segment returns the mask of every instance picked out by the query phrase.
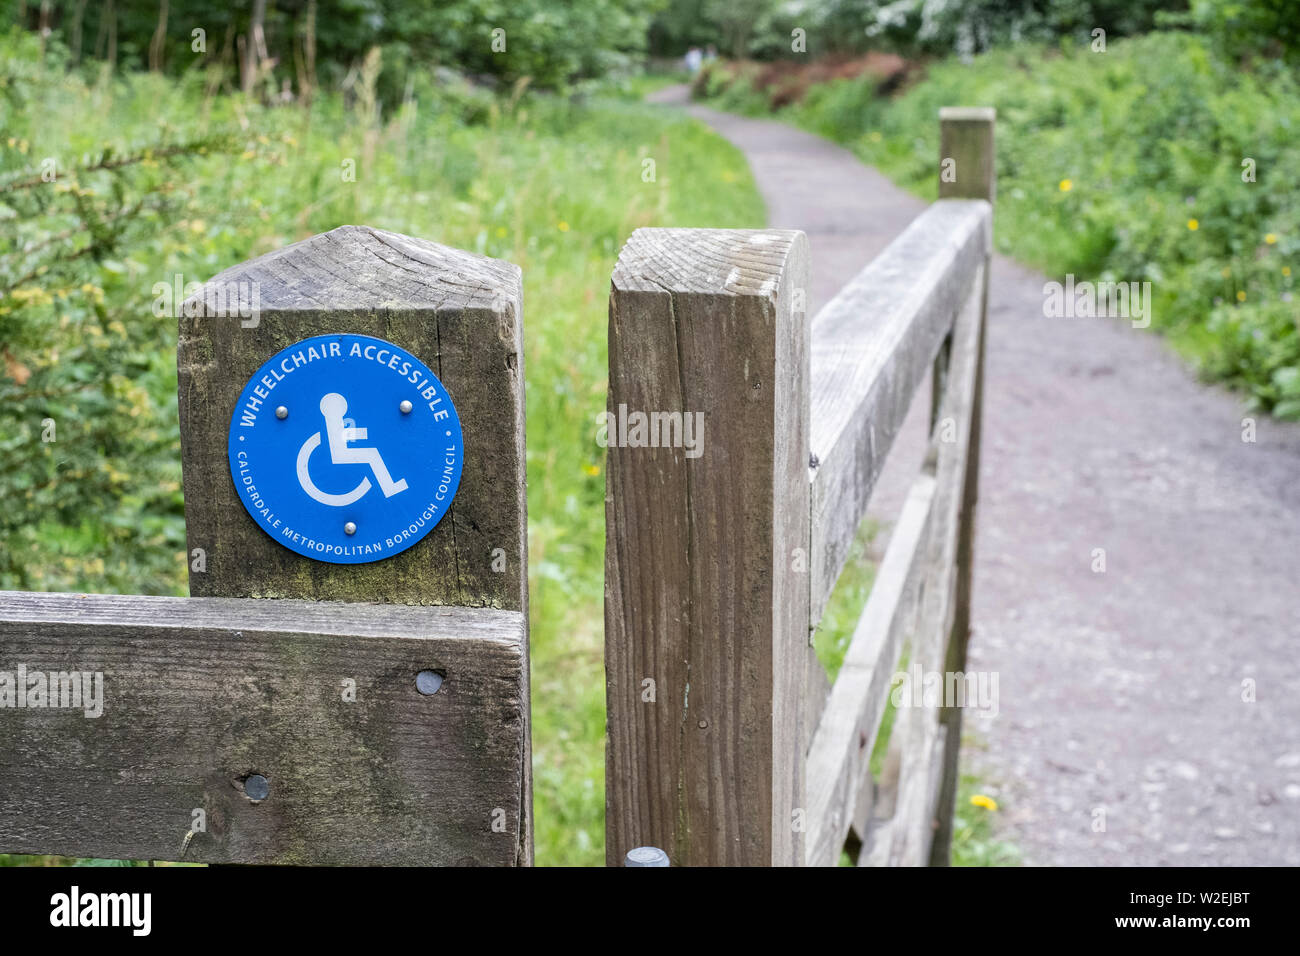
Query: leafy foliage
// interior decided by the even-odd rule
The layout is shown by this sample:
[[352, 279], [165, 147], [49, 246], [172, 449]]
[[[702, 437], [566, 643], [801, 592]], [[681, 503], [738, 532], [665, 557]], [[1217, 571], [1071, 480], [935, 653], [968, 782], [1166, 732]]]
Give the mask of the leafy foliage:
[[[578, 4], [547, 0], [439, 0], [435, 3], [406, 0], [279, 0], [267, 4], [262, 29], [268, 61], [258, 85], [271, 97], [284, 87], [300, 92], [313, 81], [326, 89], [353, 82], [365, 56], [373, 46], [382, 48], [385, 70], [378, 82], [379, 99], [391, 105], [400, 101], [409, 70], [444, 65], [465, 73], [501, 78], [509, 83], [528, 75], [537, 86], [558, 87], [622, 67], [630, 54], [643, 50], [650, 13], [658, 0], [583, 0]], [[166, 20], [160, 20], [160, 0], [117, 0], [87, 4], [84, 0], [52, 0], [42, 21], [41, 4], [19, 0], [0, 0], [0, 20], [12, 24], [23, 10], [28, 28], [38, 30], [44, 21], [53, 41], [59, 41], [81, 59], [109, 60], [126, 69], [155, 65], [175, 74], [198, 67], [214, 69], [228, 81], [238, 83], [242, 44], [250, 44], [253, 2], [221, 4], [205, 0], [168, 0]], [[155, 32], [162, 29], [160, 47], [151, 52]]]
[[[118, 571], [127, 565], [139, 591], [173, 591], [177, 554], [184, 546], [179, 475], [168, 420], [175, 416], [174, 369], [159, 352], [157, 322], [132, 317], [137, 308], [148, 316], [137, 277], [141, 250], [161, 250], [184, 219], [194, 191], [185, 184], [185, 167], [200, 157], [231, 151], [235, 141], [221, 133], [197, 134], [181, 126], [157, 122], [129, 137], [100, 141], [87, 129], [73, 129], [56, 145], [42, 135], [43, 117], [73, 102], [93, 102], [111, 91], [93, 92], [75, 82], [47, 86], [44, 73], [32, 70], [35, 40], [17, 32], [5, 39], [0, 79], [0, 115], [9, 134], [0, 144], [6, 174], [0, 177], [0, 455], [0, 483], [5, 489], [6, 506], [0, 513], [0, 586], [27, 589], [70, 588], [85, 575], [103, 575], [112, 586], [124, 583]], [[133, 474], [151, 475], [149, 484], [132, 480]], [[44, 65], [57, 73], [60, 64], [53, 58]]]
[[[1294, 131], [1300, 124], [1300, 81], [1280, 61], [1261, 61], [1249, 72], [1216, 52], [1217, 42], [1195, 34], [1167, 32], [1109, 44], [1104, 54], [1078, 43], [1046, 48], [1024, 45], [990, 53], [965, 63], [953, 58], [931, 67], [925, 79], [895, 99], [880, 97], [871, 78], [816, 85], [783, 115], [822, 135], [850, 145], [857, 154], [921, 195], [934, 196], [938, 147], [937, 110], [944, 105], [980, 103], [997, 106], [998, 193], [996, 222], [998, 248], [1059, 278], [1070, 272], [1080, 280], [1152, 282], [1154, 328], [1168, 334], [1208, 379], [1225, 381], [1247, 393], [1250, 407], [1300, 420], [1300, 337], [1297, 333], [1296, 279], [1300, 271], [1300, 198], [1293, 185], [1300, 154]], [[717, 69], [700, 82], [701, 91], [731, 109], [766, 113], [769, 104], [741, 81]]]
[[[1128, 36], [1152, 29], [1162, 14], [1187, 12], [1189, 0], [740, 0], [670, 0], [652, 23], [650, 36], [653, 52], [675, 56], [691, 45], [714, 43], [730, 56], [763, 59], [802, 56], [792, 45], [794, 29], [803, 31], [807, 53], [814, 56], [886, 50], [912, 55], [972, 54], [1018, 41], [1052, 41], [1067, 34], [1085, 38], [1098, 27], [1115, 36]], [[1266, 24], [1251, 19], [1241, 25], [1244, 31], [1264, 29]], [[1257, 0], [1231, 6], [1271, 6], [1275, 0]]]
[[1300, 56], [1300, 20], [1295, 4], [1289, 0], [1193, 0], [1190, 22], [1213, 39], [1222, 51], [1230, 57], [1284, 57], [1293, 61]]

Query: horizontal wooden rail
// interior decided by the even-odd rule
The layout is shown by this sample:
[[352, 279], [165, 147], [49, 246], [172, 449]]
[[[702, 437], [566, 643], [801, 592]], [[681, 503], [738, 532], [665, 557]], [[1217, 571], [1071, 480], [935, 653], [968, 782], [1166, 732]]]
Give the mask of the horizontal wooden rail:
[[[867, 836], [873, 853], [885, 852], [892, 862], [924, 862], [917, 855], [929, 850], [928, 833], [923, 841], [901, 821], [913, 824], [932, 810], [938, 778], [931, 772], [939, 710], [922, 707], [899, 715], [897, 746], [906, 732], [915, 731], [906, 748], [899, 747], [902, 769], [898, 797], [885, 793], [879, 802], [897, 807], [890, 821], [869, 821], [875, 803], [868, 766], [905, 638], [910, 640], [914, 662], [926, 672], [942, 671], [952, 620], [957, 570], [955, 557], [976, 392], [984, 266], [978, 266], [953, 330], [953, 349], [943, 401], [936, 414], [938, 424], [924, 468], [912, 486], [807, 756], [810, 823], [808, 862], [813, 865], [833, 865], [850, 829]], [[910, 843], [901, 842], [904, 833], [916, 838]], [[890, 845], [888, 851], [873, 848], [882, 843]]]
[[[0, 844], [6, 851], [112, 858], [254, 863], [401, 864], [516, 864], [527, 860], [520, 827], [526, 825], [526, 632], [523, 612], [491, 609], [226, 599], [0, 592], [0, 669], [22, 667], [27, 681], [57, 689], [57, 673], [101, 674], [102, 715], [88, 716], [84, 685], [80, 709], [45, 705], [0, 710]], [[268, 792], [245, 789], [251, 774], [267, 779]]]
[[815, 316], [812, 326], [810, 428], [812, 472], [811, 615], [810, 625], [815, 628], [845, 561], [879, 473], [914, 396], [951, 328], [955, 313], [968, 296], [977, 273], [991, 250], [991, 207], [982, 200], [943, 200], [932, 205]]
[[866, 833], [866, 815], [872, 804], [869, 763], [904, 639], [914, 626], [936, 485], [933, 474], [923, 473], [914, 481], [894, 531], [818, 726], [808, 756], [808, 784], [810, 815], [808, 865], [835, 865], [850, 828]]

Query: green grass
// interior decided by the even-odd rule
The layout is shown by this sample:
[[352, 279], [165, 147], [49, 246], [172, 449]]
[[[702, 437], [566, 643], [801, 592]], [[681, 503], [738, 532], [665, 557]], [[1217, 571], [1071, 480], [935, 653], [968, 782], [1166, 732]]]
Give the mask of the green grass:
[[[71, 342], [58, 338], [62, 314], [87, 315], [112, 346], [139, 350], [149, 371], [138, 376], [137, 413], [122, 425], [126, 445], [111, 459], [99, 455], [88, 468], [117, 470], [116, 502], [148, 502], [151, 487], [179, 480], [178, 464], [165, 474], [132, 472], [130, 435], [144, 431], [162, 433], [179, 463], [175, 416], [175, 321], [152, 318], [150, 286], [178, 272], [201, 281], [223, 268], [344, 223], [363, 223], [514, 261], [524, 270], [536, 858], [539, 865], [603, 863], [604, 726], [603, 619], [604, 452], [595, 441], [595, 417], [605, 404], [607, 300], [611, 270], [627, 234], [639, 226], [757, 227], [766, 217], [743, 156], [693, 120], [620, 99], [589, 95], [579, 103], [532, 94], [494, 100], [449, 93], [378, 121], [361, 103], [353, 110], [327, 95], [310, 108], [264, 109], [231, 97], [206, 98], [198, 75], [176, 82], [149, 75], [84, 83], [50, 71], [32, 82], [30, 109], [5, 114], [7, 172], [42, 155], [77, 155], [100, 144], [151, 142], [163, 123], [188, 130], [236, 127], [245, 147], [234, 156], [199, 157], [175, 188], [184, 201], [179, 220], [86, 278], [103, 291], [105, 315], [89, 314], [81, 292], [9, 313], [8, 321], [43, 323], [52, 336], [18, 357], [34, 367]], [[76, 522], [22, 527], [23, 567], [30, 589], [184, 593], [184, 557], [179, 516], [139, 506], [105, 524], [105, 515], [89, 510]], [[78, 496], [78, 477], [64, 474], [51, 494]], [[0, 410], [0, 438], [26, 428]], [[341, 181], [341, 162], [356, 160], [357, 182]], [[643, 159], [655, 159], [655, 182], [643, 182]], [[31, 441], [11, 447], [11, 456], [35, 455]]]
[[972, 797], [987, 796], [979, 779], [975, 775], [961, 774], [955, 805], [950, 861], [953, 866], [981, 867], [986, 866], [1015, 866], [1021, 863], [1020, 851], [1011, 843], [999, 837], [995, 823], [995, 816], [1005, 810], [999, 803], [996, 810], [973, 804]]
[[[790, 121], [848, 146], [865, 161], [924, 198], [935, 198], [938, 168], [938, 109], [946, 105], [993, 105], [997, 110], [997, 248], [1059, 280], [1071, 272], [1081, 281], [1151, 281], [1155, 330], [1164, 333], [1202, 375], [1244, 391], [1249, 409], [1269, 410], [1282, 419], [1300, 419], [1300, 338], [1294, 294], [1300, 271], [1300, 192], [1294, 187], [1300, 164], [1300, 78], [1280, 63], [1265, 61], [1247, 65], [1219, 58], [1205, 39], [1190, 33], [1159, 33], [1110, 42], [1104, 54], [1064, 41], [1057, 47], [1024, 46], [995, 51], [964, 63], [955, 58], [926, 67], [924, 77], [896, 98], [878, 97], [871, 80], [843, 80], [812, 87], [805, 99], [779, 113]], [[748, 113], [767, 113], [767, 102], [746, 83], [710, 76], [705, 91], [722, 107]], [[1255, 182], [1242, 181], [1246, 160], [1254, 162]]]
[[831, 682], [835, 680], [852, 639], [854, 631], [870, 592], [877, 566], [869, 549], [879, 529], [874, 520], [866, 519], [859, 528], [840, 576], [835, 585], [814, 635], [814, 649]]

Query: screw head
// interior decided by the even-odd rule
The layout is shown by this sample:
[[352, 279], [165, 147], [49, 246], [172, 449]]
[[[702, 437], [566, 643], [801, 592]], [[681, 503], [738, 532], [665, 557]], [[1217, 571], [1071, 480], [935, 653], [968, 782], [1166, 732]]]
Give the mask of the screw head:
[[399, 407], [402, 414], [409, 414], [413, 408], [413, 404], [408, 400], [402, 400]]
[[437, 693], [443, 683], [444, 677], [441, 673], [433, 670], [424, 670], [417, 673], [416, 678], [416, 687], [420, 694], [428, 696]]
[[252, 774], [244, 780], [244, 789], [245, 793], [251, 800], [258, 801], [265, 800], [269, 794], [269, 781], [264, 775], [258, 774]]
[[287, 407], [282, 405], [276, 408], [275, 413], [276, 417], [281, 420], [286, 419], [288, 415], [288, 411]]
[[344, 526], [344, 532], [348, 535], [354, 535], [357, 529], [355, 522], [347, 522]]

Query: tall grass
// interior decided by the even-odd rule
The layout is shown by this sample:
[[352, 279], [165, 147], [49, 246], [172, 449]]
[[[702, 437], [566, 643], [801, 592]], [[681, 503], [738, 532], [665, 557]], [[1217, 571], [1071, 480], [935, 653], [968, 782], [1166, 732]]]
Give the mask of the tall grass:
[[[336, 96], [321, 97], [310, 107], [263, 108], [236, 97], [210, 96], [200, 75], [171, 80], [145, 75], [84, 80], [39, 66], [30, 86], [31, 108], [5, 113], [6, 173], [43, 156], [75, 156], [109, 142], [123, 148], [156, 140], [160, 130], [234, 129], [245, 147], [234, 156], [198, 156], [183, 181], [169, 184], [184, 198], [179, 217], [112, 262], [88, 263], [87, 285], [102, 290], [104, 314], [95, 323], [121, 322], [140, 367], [131, 374], [141, 389], [134, 419], [120, 423], [128, 447], [98, 466], [118, 469], [122, 499], [149, 501], [148, 489], [180, 474], [132, 471], [129, 435], [141, 429], [168, 433], [178, 463], [174, 321], [152, 318], [150, 288], [177, 273], [199, 281], [242, 261], [343, 223], [362, 223], [514, 261], [524, 270], [536, 847], [539, 864], [597, 864], [603, 861], [603, 451], [595, 441], [595, 417], [605, 402], [607, 294], [615, 258], [628, 233], [641, 226], [761, 227], [765, 214], [744, 160], [732, 147], [697, 123], [623, 99], [594, 95], [580, 103], [522, 92], [496, 99], [445, 89], [381, 118], [365, 93], [349, 106]], [[185, 592], [185, 564], [179, 515], [162, 511], [104, 528], [104, 515], [87, 511], [76, 525], [44, 526], [25, 540], [24, 564], [40, 589]], [[32, 365], [51, 361], [83, 327], [59, 318], [88, 308], [75, 288], [68, 297], [10, 310], [9, 321], [45, 322], [50, 336], [17, 358]], [[0, 408], [0, 438], [27, 427]], [[56, 493], [77, 496], [77, 477], [65, 474]], [[37, 452], [30, 443], [7, 446], [17, 462]], [[150, 522], [162, 522], [168, 533], [145, 537]], [[342, 168], [353, 160], [357, 181], [344, 181]], [[654, 159], [654, 181], [644, 181], [645, 159]]]

